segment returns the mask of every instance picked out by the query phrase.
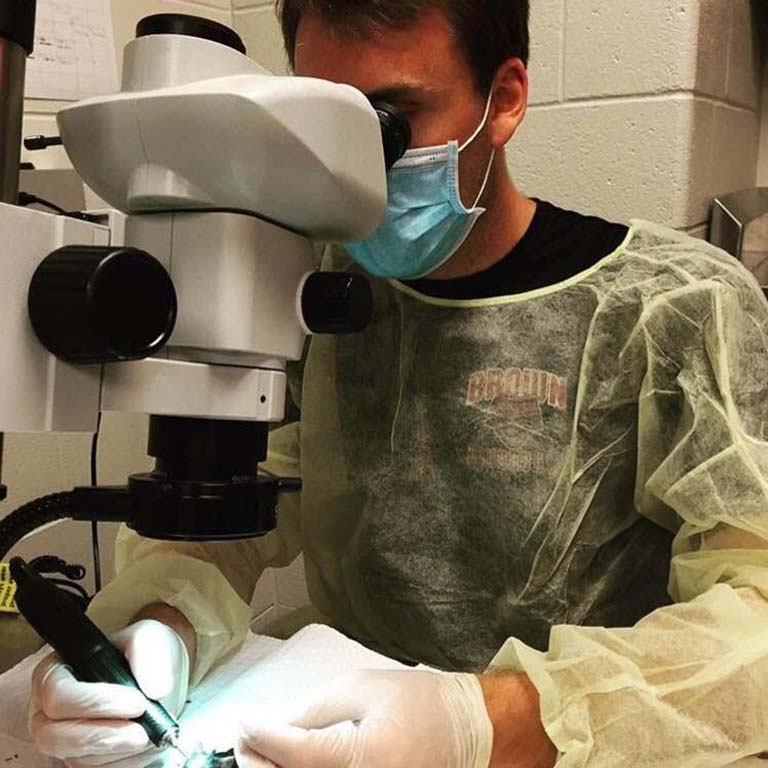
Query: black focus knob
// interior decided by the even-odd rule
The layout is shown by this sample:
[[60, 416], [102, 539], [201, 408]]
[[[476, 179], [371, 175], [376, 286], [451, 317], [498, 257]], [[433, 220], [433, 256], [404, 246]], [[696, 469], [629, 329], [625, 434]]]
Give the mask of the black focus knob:
[[241, 37], [231, 28], [210, 19], [184, 14], [166, 13], [153, 15], [143, 18], [137, 25], [136, 34], [137, 38], [153, 35], [178, 35], [195, 37], [215, 42], [246, 54], [246, 48]]
[[304, 283], [301, 296], [301, 310], [304, 323], [308, 330], [315, 334], [335, 334], [354, 333], [363, 331], [369, 325], [373, 312], [373, 294], [369, 283], [364, 277], [347, 273], [333, 272], [316, 272], [309, 275]]
[[373, 101], [372, 105], [378, 116], [380, 121], [386, 169], [388, 170], [403, 156], [410, 146], [412, 136], [410, 125], [403, 111], [392, 105], [379, 101]]
[[47, 349], [61, 359], [76, 363], [103, 363], [142, 359], [157, 353], [169, 339], [174, 328], [177, 311], [177, 299], [172, 280], [162, 264], [146, 252], [133, 248], [86, 246], [67, 246], [51, 252], [38, 267], [29, 286], [28, 303], [30, 319], [38, 338]]

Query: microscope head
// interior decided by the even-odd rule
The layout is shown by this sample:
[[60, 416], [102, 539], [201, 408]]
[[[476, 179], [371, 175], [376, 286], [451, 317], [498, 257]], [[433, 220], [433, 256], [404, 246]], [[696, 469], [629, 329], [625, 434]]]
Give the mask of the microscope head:
[[95, 214], [88, 222], [0, 207], [0, 222], [24, 231], [23, 254], [12, 263], [18, 268], [0, 302], [0, 326], [17, 329], [0, 365], [0, 431], [94, 431], [100, 412], [144, 413], [150, 416], [148, 452], [155, 460], [155, 471], [131, 476], [126, 488], [85, 488], [77, 497], [75, 519], [123, 521], [143, 536], [164, 539], [221, 540], [262, 535], [275, 527], [277, 494], [300, 489], [298, 480], [259, 474], [257, 466], [267, 458], [269, 426], [285, 419], [288, 363], [302, 358], [308, 335], [355, 333], [364, 330], [373, 312], [373, 291], [357, 267], [348, 272], [319, 272], [314, 242], [344, 243], [361, 239], [376, 230], [387, 207], [386, 170], [408, 149], [410, 130], [395, 108], [371, 102], [355, 88], [315, 79], [273, 76], [247, 57], [238, 34], [215, 22], [174, 13], [143, 19], [125, 53], [121, 93], [69, 105], [57, 116], [63, 142], [80, 177], [114, 210]]
[[380, 117], [364, 95], [352, 87], [315, 79], [272, 75], [247, 57], [237, 35], [226, 27], [191, 17], [163, 15], [140, 22], [137, 38], [126, 47], [122, 91], [118, 94], [86, 100], [61, 110], [58, 120], [62, 138], [73, 164], [88, 185], [110, 205], [128, 214], [197, 210], [235, 211], [254, 215], [311, 239], [342, 243], [361, 239], [375, 230], [385, 213], [387, 196], [385, 158]]

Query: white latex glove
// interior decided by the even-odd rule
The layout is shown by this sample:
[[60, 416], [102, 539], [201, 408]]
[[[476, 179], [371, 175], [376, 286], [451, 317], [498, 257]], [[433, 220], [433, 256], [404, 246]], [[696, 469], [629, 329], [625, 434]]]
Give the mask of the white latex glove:
[[[42, 753], [65, 760], [73, 768], [81, 766], [100, 766], [154, 749], [141, 725], [129, 721], [144, 714], [147, 700], [137, 690], [123, 686], [103, 683], [95, 684], [79, 682], [56, 654], [52, 653], [39, 663], [33, 673], [28, 726], [37, 748]], [[189, 676], [189, 658], [185, 645], [174, 630], [157, 621], [145, 620], [136, 623], [112, 636], [112, 641], [128, 660], [134, 676], [147, 698], [159, 701], [176, 717], [185, 705]]]
[[479, 681], [474, 675], [406, 671], [363, 671], [345, 677], [316, 691], [280, 716], [273, 712], [251, 712], [241, 725], [242, 732], [236, 752], [239, 768], [414, 768], [488, 768], [494, 735]]

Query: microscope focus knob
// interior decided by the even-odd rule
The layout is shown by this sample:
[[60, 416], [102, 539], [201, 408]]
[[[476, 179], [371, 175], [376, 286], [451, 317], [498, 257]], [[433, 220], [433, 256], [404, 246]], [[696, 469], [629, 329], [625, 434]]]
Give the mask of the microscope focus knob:
[[373, 294], [368, 280], [362, 276], [348, 273], [334, 272], [314, 272], [307, 275], [299, 291], [299, 306], [302, 322], [308, 332], [314, 334], [340, 334], [361, 332], [369, 325], [373, 312]]
[[146, 252], [133, 248], [86, 246], [67, 246], [50, 253], [37, 268], [29, 287], [28, 306], [31, 323], [40, 341], [52, 353], [69, 363], [94, 364], [143, 359], [157, 353], [169, 339], [174, 327], [177, 313], [177, 297], [171, 277], [160, 262]]

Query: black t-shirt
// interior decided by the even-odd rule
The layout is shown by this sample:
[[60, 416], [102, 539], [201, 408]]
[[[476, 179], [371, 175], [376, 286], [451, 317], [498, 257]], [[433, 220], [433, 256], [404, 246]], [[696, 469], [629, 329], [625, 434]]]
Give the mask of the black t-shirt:
[[602, 219], [562, 209], [544, 201], [537, 201], [537, 208], [530, 226], [516, 247], [504, 258], [484, 271], [465, 277], [446, 280], [422, 279], [402, 282], [419, 292], [437, 298], [465, 300], [489, 298], [518, 294], [561, 282], [588, 269], [618, 248], [628, 235], [628, 229], [625, 225], [615, 224]]

